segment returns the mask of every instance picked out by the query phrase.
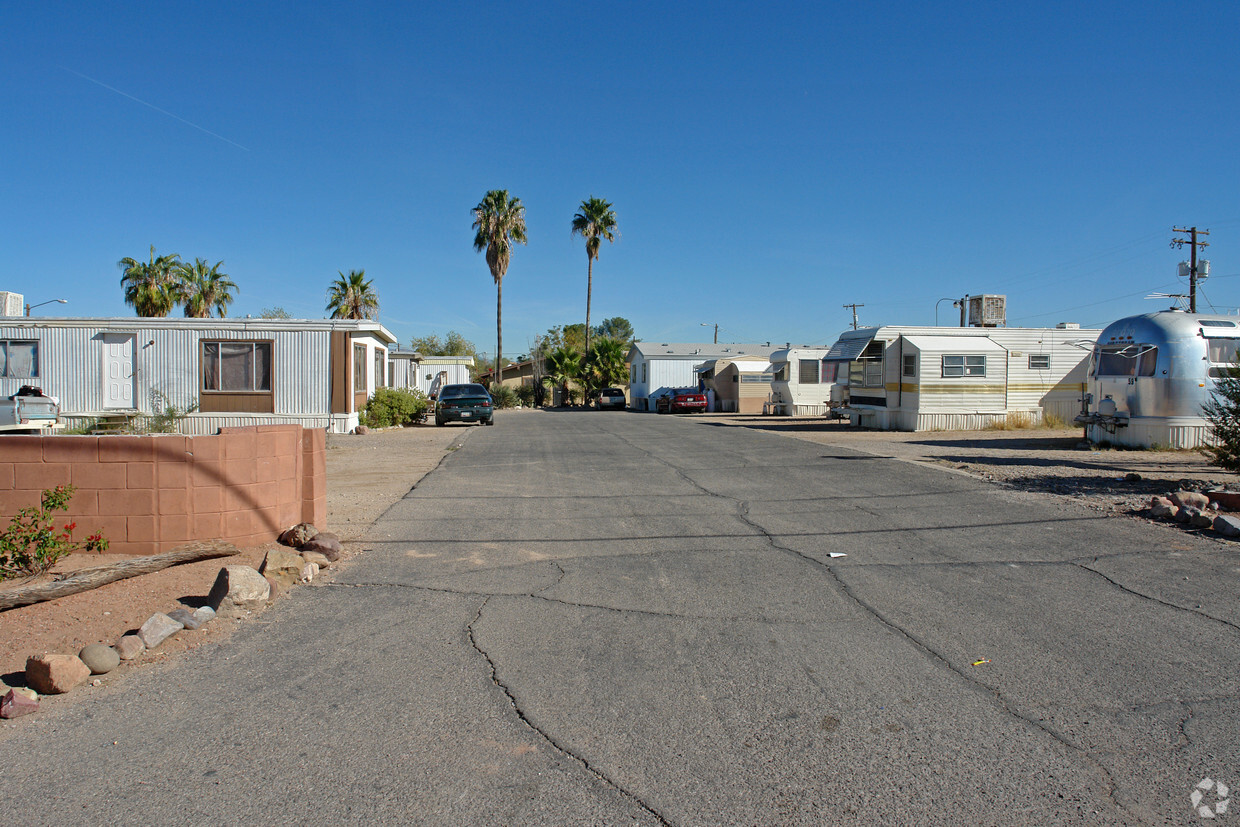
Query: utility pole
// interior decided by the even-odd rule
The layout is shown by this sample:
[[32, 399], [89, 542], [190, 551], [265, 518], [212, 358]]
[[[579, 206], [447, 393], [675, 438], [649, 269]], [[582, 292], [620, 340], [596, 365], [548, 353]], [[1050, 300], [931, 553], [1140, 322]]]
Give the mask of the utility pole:
[[956, 303], [960, 310], [960, 327], [967, 327], [966, 317], [969, 295], [967, 294]]
[[865, 306], [862, 304], [857, 304], [847, 304], [843, 305], [844, 309], [851, 309], [853, 318], [852, 327], [855, 331], [858, 327], [857, 308]]
[[1171, 246], [1181, 249], [1184, 244], [1190, 244], [1190, 279], [1189, 312], [1197, 313], [1196, 300], [1197, 260], [1198, 247], [1203, 248], [1210, 245], [1206, 242], [1197, 240], [1199, 235], [1210, 235], [1208, 230], [1198, 230], [1195, 226], [1188, 228], [1179, 228], [1173, 227], [1172, 232], [1191, 234], [1189, 239], [1176, 238], [1171, 241]]

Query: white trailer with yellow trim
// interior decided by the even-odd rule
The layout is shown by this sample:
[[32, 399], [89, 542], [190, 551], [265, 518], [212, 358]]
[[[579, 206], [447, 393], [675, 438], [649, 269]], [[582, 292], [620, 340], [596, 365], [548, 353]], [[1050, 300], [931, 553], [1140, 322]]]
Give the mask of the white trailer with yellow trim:
[[822, 380], [831, 384], [832, 413], [846, 417], [859, 426], [904, 431], [980, 429], [1000, 424], [1036, 423], [1050, 417], [1069, 424], [1080, 409], [1090, 353], [1101, 331], [1063, 324], [1053, 328], [1032, 328], [887, 326], [845, 331], [823, 359]]

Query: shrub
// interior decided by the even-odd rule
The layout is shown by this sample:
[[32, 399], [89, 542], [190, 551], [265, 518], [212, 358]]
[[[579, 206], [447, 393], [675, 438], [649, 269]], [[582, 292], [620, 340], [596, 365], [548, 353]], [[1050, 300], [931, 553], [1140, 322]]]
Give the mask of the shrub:
[[429, 401], [422, 391], [391, 388], [379, 388], [367, 402], [360, 415], [361, 422], [369, 427], [388, 427], [409, 425], [423, 420], [429, 407]]
[[520, 385], [515, 389], [515, 393], [518, 399], [524, 406], [531, 407], [535, 406], [536, 402], [536, 387], [532, 384]]
[[0, 580], [15, 576], [34, 576], [48, 571], [58, 560], [77, 550], [106, 551], [109, 542], [100, 534], [90, 535], [85, 541], [77, 542], [71, 537], [77, 523], [65, 523], [58, 532], [53, 512], [65, 510], [75, 491], [74, 486], [59, 486], [42, 492], [40, 507], [27, 507], [20, 510], [0, 537]]
[[491, 385], [490, 391], [495, 409], [502, 409], [515, 407], [518, 401], [517, 393], [512, 387], [503, 385]]
[[1225, 368], [1222, 376], [1218, 378], [1210, 399], [1203, 407], [1203, 416], [1210, 425], [1209, 443], [1200, 449], [1211, 464], [1234, 473], [1240, 473], [1240, 364], [1233, 364]]
[[182, 410], [171, 404], [169, 398], [159, 390], [150, 390], [153, 414], [135, 422], [135, 432], [140, 434], [167, 433], [178, 433], [180, 423], [199, 408], [197, 402]]

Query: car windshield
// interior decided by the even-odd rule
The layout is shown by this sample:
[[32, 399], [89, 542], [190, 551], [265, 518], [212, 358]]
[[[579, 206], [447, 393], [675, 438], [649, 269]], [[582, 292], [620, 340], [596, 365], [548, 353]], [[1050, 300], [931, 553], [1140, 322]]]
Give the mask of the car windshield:
[[481, 384], [467, 384], [463, 385], [449, 385], [444, 387], [439, 395], [441, 399], [451, 398], [474, 397], [474, 396], [483, 397], [488, 396], [486, 389]]

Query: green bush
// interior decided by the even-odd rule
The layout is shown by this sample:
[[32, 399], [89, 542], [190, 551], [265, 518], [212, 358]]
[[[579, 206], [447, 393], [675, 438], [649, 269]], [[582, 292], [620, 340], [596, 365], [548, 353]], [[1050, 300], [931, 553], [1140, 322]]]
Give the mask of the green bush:
[[380, 388], [371, 397], [361, 412], [360, 417], [362, 423], [369, 427], [388, 427], [409, 425], [424, 420], [430, 405], [429, 401], [422, 391], [391, 388]]
[[0, 533], [0, 580], [16, 576], [34, 576], [48, 571], [61, 558], [77, 550], [106, 552], [109, 542], [99, 533], [89, 536], [85, 541], [77, 542], [71, 537], [77, 523], [66, 523], [58, 530], [55, 524], [55, 511], [65, 511], [75, 491], [72, 485], [43, 490], [40, 507], [21, 508], [12, 519], [8, 528]]
[[491, 385], [490, 392], [495, 409], [514, 408], [518, 402], [518, 394], [512, 387], [501, 385]]
[[520, 386], [515, 389], [515, 393], [521, 404], [527, 407], [534, 407], [536, 398], [536, 387], [532, 384], [526, 384]]

